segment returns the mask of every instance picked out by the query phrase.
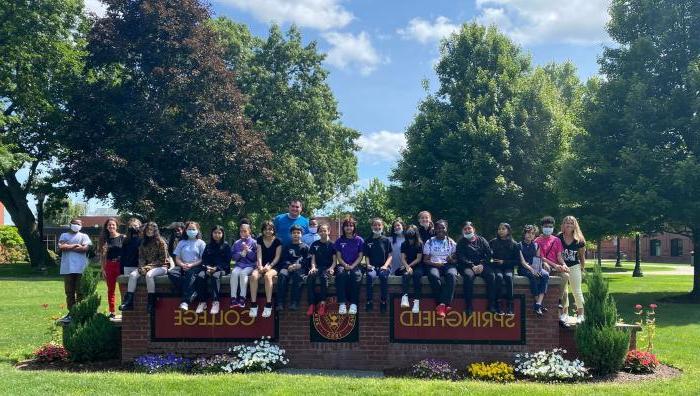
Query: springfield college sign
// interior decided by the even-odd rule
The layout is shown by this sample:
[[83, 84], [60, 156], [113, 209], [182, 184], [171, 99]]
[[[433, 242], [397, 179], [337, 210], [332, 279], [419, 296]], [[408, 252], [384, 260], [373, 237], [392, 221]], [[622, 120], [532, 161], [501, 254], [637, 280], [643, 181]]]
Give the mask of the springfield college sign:
[[[444, 318], [436, 315], [434, 299], [426, 298], [421, 300], [421, 311], [416, 314], [400, 307], [400, 294], [395, 294], [391, 296], [389, 341], [393, 343], [440, 343], [463, 344], [525, 344], [525, 300], [523, 295], [516, 295], [515, 315], [511, 317], [492, 314], [486, 311], [486, 300], [484, 296], [474, 296], [474, 312], [470, 315], [465, 314], [463, 299], [455, 298], [452, 308]], [[248, 309], [229, 308], [229, 297], [222, 298], [220, 312], [214, 316], [206, 312], [198, 314], [191, 311], [178, 310], [179, 298], [173, 295], [159, 294], [156, 309], [151, 319], [151, 341], [251, 341], [265, 336], [277, 341], [279, 333], [279, 321], [276, 314], [268, 318], [250, 318]], [[309, 319], [309, 341], [314, 342], [359, 342], [360, 320], [363, 310], [356, 315], [338, 315], [338, 305], [332, 298], [323, 317], [316, 314]], [[259, 296], [257, 304], [264, 305], [264, 298]], [[299, 315], [304, 315], [303, 311], [293, 313]]]

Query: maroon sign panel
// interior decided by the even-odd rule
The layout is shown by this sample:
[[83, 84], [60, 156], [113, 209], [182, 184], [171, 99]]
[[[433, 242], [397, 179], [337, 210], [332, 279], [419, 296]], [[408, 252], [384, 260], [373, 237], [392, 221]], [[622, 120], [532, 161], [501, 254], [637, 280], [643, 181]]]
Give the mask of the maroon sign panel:
[[420, 312], [416, 314], [412, 313], [411, 308], [400, 308], [400, 295], [392, 295], [391, 314], [392, 323], [391, 332], [391, 342], [428, 343], [501, 344], [525, 344], [525, 329], [524, 300], [522, 296], [516, 296], [514, 303], [514, 316], [495, 315], [487, 311], [487, 301], [485, 297], [474, 297], [473, 302], [474, 312], [468, 316], [464, 311], [465, 306], [462, 298], [457, 298], [453, 301], [452, 310], [448, 311], [444, 318], [437, 316], [435, 310], [436, 305], [433, 298], [424, 298], [420, 300]]
[[262, 297], [258, 299], [258, 303], [261, 308], [256, 318], [250, 318], [249, 313], [249, 305], [245, 308], [229, 308], [230, 297], [221, 297], [221, 311], [215, 315], [209, 314], [210, 305], [204, 313], [196, 314], [193, 310], [197, 307], [193, 305], [189, 311], [179, 310], [180, 298], [176, 296], [158, 296], [155, 312], [151, 319], [151, 340], [158, 341], [189, 340], [194, 341], [246, 341], [259, 339], [265, 337], [277, 338], [277, 328], [275, 314], [267, 318], [262, 318], [262, 309], [266, 301]]

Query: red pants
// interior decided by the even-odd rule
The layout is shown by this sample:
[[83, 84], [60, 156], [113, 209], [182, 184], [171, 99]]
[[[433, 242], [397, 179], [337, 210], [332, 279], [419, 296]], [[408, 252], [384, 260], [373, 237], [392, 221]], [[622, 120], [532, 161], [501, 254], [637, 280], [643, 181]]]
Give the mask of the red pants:
[[104, 268], [105, 275], [105, 279], [107, 286], [107, 290], [109, 310], [110, 314], [115, 312], [115, 292], [117, 280], [118, 277], [121, 273], [120, 260], [106, 260]]

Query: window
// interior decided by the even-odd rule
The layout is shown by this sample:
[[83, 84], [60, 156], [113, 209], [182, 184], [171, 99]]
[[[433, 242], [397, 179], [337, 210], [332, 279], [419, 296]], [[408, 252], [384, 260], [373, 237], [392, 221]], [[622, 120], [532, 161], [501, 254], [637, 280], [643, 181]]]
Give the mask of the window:
[[671, 240], [671, 256], [682, 256], [683, 254], [683, 240], [679, 238], [675, 238]]
[[656, 239], [652, 239], [651, 241], [650, 239], [650, 256], [660, 256], [661, 254], [661, 241]]

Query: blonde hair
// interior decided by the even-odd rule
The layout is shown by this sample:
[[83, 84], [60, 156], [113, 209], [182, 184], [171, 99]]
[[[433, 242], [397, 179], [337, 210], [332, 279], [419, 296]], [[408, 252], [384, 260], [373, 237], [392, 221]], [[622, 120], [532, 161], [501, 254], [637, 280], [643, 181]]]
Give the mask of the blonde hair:
[[561, 223], [560, 229], [562, 230], [562, 233], [564, 233], [564, 226], [567, 222], [571, 222], [573, 224], [574, 228], [573, 232], [573, 236], [577, 241], [585, 243], [585, 238], [582, 232], [577, 219], [573, 216], [569, 215], [569, 216], [564, 217]]

